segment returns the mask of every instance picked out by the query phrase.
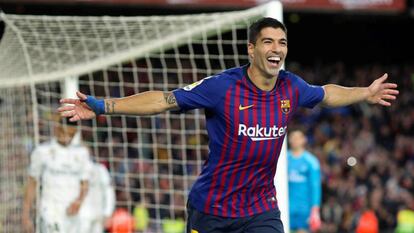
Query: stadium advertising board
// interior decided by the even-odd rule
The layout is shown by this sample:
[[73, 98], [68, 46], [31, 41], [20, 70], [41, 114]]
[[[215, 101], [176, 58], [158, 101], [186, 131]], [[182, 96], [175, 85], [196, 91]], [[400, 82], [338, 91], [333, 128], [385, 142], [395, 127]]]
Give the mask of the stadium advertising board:
[[[79, 3], [92, 4], [123, 5], [136, 5], [159, 6], [182, 6], [198, 8], [201, 7], [224, 8], [231, 8], [250, 7], [264, 3], [270, 0], [3, 0], [4, 2], [23, 3], [42, 3], [65, 4], [75, 4]], [[405, 10], [406, 6], [405, 0], [279, 0], [283, 3], [285, 10], [304, 10], [321, 11], [356, 10], [366, 11], [389, 12], [397, 12]]]
[[402, 11], [406, 8], [404, 0], [280, 0], [286, 8], [302, 9], [325, 10], [362, 10], [385, 11]]

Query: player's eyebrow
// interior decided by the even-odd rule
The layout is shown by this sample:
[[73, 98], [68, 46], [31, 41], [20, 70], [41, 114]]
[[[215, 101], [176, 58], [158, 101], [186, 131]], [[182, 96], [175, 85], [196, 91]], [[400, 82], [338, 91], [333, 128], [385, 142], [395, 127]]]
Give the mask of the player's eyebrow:
[[[269, 40], [273, 42], [274, 41], [276, 40], [274, 39], [269, 37], [265, 37], [261, 39], [262, 42], [266, 40]], [[277, 39], [282, 42], [286, 42], [287, 44], [287, 39], [285, 38], [280, 38], [282, 39]]]
[[274, 41], [274, 39], [269, 37], [265, 37], [261, 39], [262, 42], [266, 40]]

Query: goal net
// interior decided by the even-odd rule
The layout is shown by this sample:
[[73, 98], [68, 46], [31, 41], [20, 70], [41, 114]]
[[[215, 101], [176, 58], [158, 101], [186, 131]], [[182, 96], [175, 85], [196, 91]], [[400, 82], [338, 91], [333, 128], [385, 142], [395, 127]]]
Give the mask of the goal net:
[[[247, 26], [261, 16], [270, 16], [281, 19], [281, 5], [277, 2], [271, 2], [260, 6], [241, 11], [188, 15], [136, 17], [81, 17], [18, 15], [1, 14], [1, 18], [6, 25], [0, 46], [0, 232], [21, 232], [21, 215], [23, 192], [26, 179], [30, 153], [36, 145], [51, 138], [53, 132], [50, 114], [56, 110], [60, 98], [73, 96], [76, 90], [102, 98], [120, 97], [150, 90], [170, 91], [182, 87], [231, 67], [243, 65], [248, 62], [247, 51]], [[117, 208], [125, 208], [132, 213], [138, 209], [147, 211], [149, 219], [137, 219], [137, 232], [164, 232], [167, 220], [185, 220], [185, 208], [188, 192], [200, 171], [208, 152], [204, 113], [200, 109], [185, 114], [167, 113], [149, 117], [119, 116], [102, 116], [90, 121], [83, 121], [80, 126], [82, 139], [91, 149], [94, 159], [105, 164], [110, 172], [115, 189]]]

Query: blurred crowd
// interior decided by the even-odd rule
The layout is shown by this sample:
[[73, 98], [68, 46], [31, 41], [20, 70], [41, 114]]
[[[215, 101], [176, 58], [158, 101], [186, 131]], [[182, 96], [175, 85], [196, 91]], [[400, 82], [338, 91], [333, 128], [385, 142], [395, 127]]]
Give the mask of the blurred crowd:
[[[388, 108], [361, 103], [350, 107], [328, 109], [318, 106], [313, 109], [300, 109], [289, 125], [290, 129], [300, 129], [307, 133], [309, 150], [319, 158], [321, 165], [323, 187], [321, 213], [323, 224], [320, 232], [363, 232], [358, 230], [367, 212], [372, 213], [379, 226], [379, 232], [392, 232], [405, 233], [414, 232], [414, 94], [414, 67], [413, 63], [389, 65], [378, 64], [362, 65], [350, 65], [342, 62], [330, 63], [323, 62], [306, 65], [288, 61], [286, 69], [298, 74], [311, 84], [321, 84], [332, 83], [348, 86], [367, 86], [376, 78], [388, 71], [389, 81], [398, 83], [400, 93], [398, 99]], [[129, 229], [132, 221], [134, 226], [134, 232], [157, 233], [182, 233], [185, 228], [185, 208], [188, 191], [200, 172], [203, 164], [208, 155], [208, 142], [203, 112], [196, 110], [186, 114], [168, 113], [150, 117], [103, 116], [94, 121], [82, 121], [82, 132], [85, 143], [89, 145], [96, 160], [105, 164], [110, 172], [115, 187], [117, 210], [113, 216], [122, 228]], [[124, 80], [113, 80], [109, 88], [100, 94], [99, 89], [106, 89], [93, 76], [94, 82], [85, 79], [80, 81], [82, 91], [99, 96], [123, 96], [151, 88], [149, 80], [145, 82], [139, 80], [138, 86], [134, 86], [135, 81], [124, 74]], [[18, 222], [18, 215], [11, 212], [7, 215], [6, 222]], [[29, 158], [22, 158], [17, 160], [26, 162]], [[409, 225], [404, 231], [404, 221]], [[185, 79], [186, 84], [195, 80]], [[125, 86], [120, 88], [121, 81]], [[10, 162], [8, 168], [14, 164]]]
[[[359, 226], [363, 215], [368, 211], [372, 212], [381, 232], [394, 232], [397, 227], [397, 215], [403, 211], [414, 211], [414, 98], [412, 94], [414, 87], [414, 68], [410, 64], [384, 65], [377, 64], [348, 66], [341, 62], [328, 64], [322, 62], [307, 66], [289, 61], [286, 69], [298, 74], [311, 84], [321, 84], [332, 83], [348, 86], [367, 86], [376, 78], [388, 71], [389, 81], [398, 83], [400, 95], [390, 108], [370, 105], [363, 103], [348, 107], [330, 109], [319, 107], [300, 110], [289, 127], [302, 129], [307, 135], [309, 142], [309, 150], [315, 154], [321, 162], [323, 189], [323, 203], [321, 207], [322, 227], [321, 232], [355, 232]], [[84, 138], [92, 142], [95, 134], [103, 142], [101, 146], [91, 143], [100, 160], [106, 162], [115, 182], [118, 207], [127, 209], [135, 218], [136, 229], [140, 232], [161, 232], [171, 233], [183, 231], [185, 218], [185, 204], [188, 191], [200, 171], [203, 161], [207, 158], [208, 150], [206, 146], [208, 142], [202, 112], [196, 111], [189, 114], [171, 114], [145, 118], [105, 117], [98, 119], [98, 127], [103, 129], [99, 134], [84, 131]]]
[[309, 149], [320, 159], [323, 183], [323, 203], [321, 209], [321, 215], [323, 223], [322, 232], [356, 232], [361, 216], [367, 211], [373, 211], [381, 232], [393, 232], [397, 227], [397, 215], [405, 210], [414, 211], [414, 98], [412, 94], [414, 89], [414, 68], [408, 64], [388, 65], [384, 66], [377, 64], [348, 67], [342, 62], [330, 64], [317, 64], [308, 67], [293, 63], [288, 64], [288, 68], [302, 76], [310, 83], [316, 84], [333, 83], [349, 86], [367, 86], [376, 78], [388, 71], [389, 81], [398, 84], [400, 93], [397, 101], [393, 102], [392, 107], [387, 108], [363, 103], [349, 107], [330, 109], [317, 107], [311, 110], [301, 110], [289, 127], [300, 128], [306, 132], [309, 140]]
[[[328, 64], [322, 62], [307, 66], [289, 61], [286, 69], [298, 74], [311, 84], [321, 84], [332, 83], [348, 86], [367, 86], [376, 78], [388, 71], [389, 81], [398, 83], [400, 94], [397, 101], [389, 108], [362, 103], [349, 107], [327, 109], [319, 106], [313, 109], [301, 109], [288, 127], [302, 129], [307, 135], [309, 142], [309, 150], [315, 154], [321, 162], [323, 189], [321, 212], [323, 224], [321, 232], [355, 232], [364, 213], [371, 211], [379, 225], [380, 232], [394, 232], [397, 227], [397, 215], [403, 211], [414, 211], [414, 98], [412, 94], [414, 87], [414, 68], [410, 64], [384, 65], [377, 64], [348, 66], [341, 62]], [[207, 139], [202, 112], [196, 111], [189, 114], [178, 114], [170, 113], [153, 117], [132, 118], [128, 117], [102, 117], [97, 121], [100, 132], [84, 130], [84, 138], [91, 141], [91, 146], [100, 161], [106, 162], [115, 183], [118, 207], [127, 209], [132, 215], [136, 215], [135, 223], [139, 232], [179, 232], [183, 230], [185, 218], [185, 204], [188, 191], [195, 179], [208, 155]], [[103, 144], [96, 144], [97, 137]]]

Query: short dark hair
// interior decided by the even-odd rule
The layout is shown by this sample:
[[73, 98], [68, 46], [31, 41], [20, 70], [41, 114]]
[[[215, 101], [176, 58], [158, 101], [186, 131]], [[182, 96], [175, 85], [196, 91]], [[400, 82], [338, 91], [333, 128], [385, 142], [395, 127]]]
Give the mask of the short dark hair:
[[279, 28], [283, 30], [286, 34], [287, 36], [287, 29], [285, 25], [283, 23], [276, 19], [269, 17], [265, 17], [256, 21], [250, 25], [248, 37], [249, 43], [255, 44], [258, 36], [263, 28], [271, 27], [277, 29]]
[[56, 124], [59, 126], [64, 126], [73, 127], [78, 125], [78, 121], [72, 122], [70, 121], [68, 117], [64, 117], [57, 113], [52, 113], [52, 115], [50, 119]]
[[58, 112], [54, 111], [49, 111], [51, 112], [44, 112], [44, 117], [46, 121], [50, 121], [54, 123], [52, 124], [56, 124], [70, 126], [76, 126], [78, 125], [78, 121], [73, 122], [69, 121], [69, 117], [65, 117], [61, 116]]
[[76, 126], [78, 125], [78, 121], [73, 121], [75, 122], [70, 121], [68, 117], [60, 117], [60, 122], [58, 122], [62, 125], [71, 126], [71, 127]]

